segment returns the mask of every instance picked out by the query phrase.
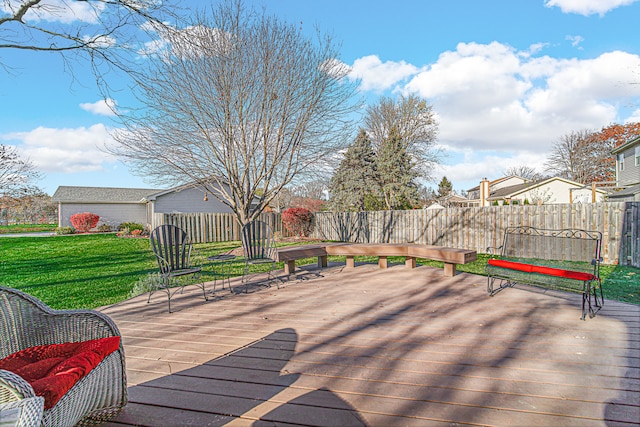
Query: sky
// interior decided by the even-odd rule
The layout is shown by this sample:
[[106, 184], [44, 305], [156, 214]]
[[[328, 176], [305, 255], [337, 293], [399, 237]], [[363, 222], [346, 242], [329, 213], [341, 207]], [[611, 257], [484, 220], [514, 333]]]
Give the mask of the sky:
[[[426, 184], [434, 188], [445, 175], [457, 191], [475, 187], [482, 178], [498, 179], [508, 167], [526, 165], [543, 172], [546, 159], [558, 138], [578, 130], [598, 130], [607, 125], [640, 121], [640, 31], [636, 31], [640, 10], [640, 0], [451, 0], [447, 1], [405, 0], [248, 0], [248, 2], [299, 26], [310, 36], [317, 28], [332, 35], [341, 45], [339, 59], [351, 67], [351, 78], [359, 80], [359, 90], [368, 103], [376, 103], [381, 96], [394, 97], [413, 93], [426, 99], [435, 113], [439, 124], [438, 146], [443, 156], [433, 172], [435, 180]], [[30, 159], [45, 177], [35, 184], [51, 196], [60, 185], [160, 188], [131, 172], [127, 166], [100, 148], [111, 141], [110, 133], [117, 125], [88, 68], [75, 63], [72, 70], [55, 54], [0, 49], [0, 71], [0, 144], [16, 146], [22, 157]], [[109, 101], [117, 106], [131, 101], [129, 93], [125, 90], [114, 93]], [[199, 7], [208, 4], [203, 0], [186, 0], [181, 4]]]

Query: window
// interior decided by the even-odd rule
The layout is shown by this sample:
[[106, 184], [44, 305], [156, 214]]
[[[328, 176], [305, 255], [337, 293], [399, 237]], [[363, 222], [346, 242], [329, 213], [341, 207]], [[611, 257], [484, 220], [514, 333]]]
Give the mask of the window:
[[639, 145], [635, 147], [635, 166], [640, 166], [640, 145]]
[[624, 169], [624, 153], [619, 153], [618, 156], [619, 171], [623, 171]]

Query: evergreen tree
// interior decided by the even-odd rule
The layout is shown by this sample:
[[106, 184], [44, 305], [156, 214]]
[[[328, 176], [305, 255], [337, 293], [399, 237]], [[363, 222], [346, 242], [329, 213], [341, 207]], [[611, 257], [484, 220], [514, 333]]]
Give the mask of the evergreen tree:
[[449, 195], [451, 192], [453, 188], [452, 183], [448, 180], [446, 176], [443, 176], [443, 177], [439, 184], [438, 189], [438, 197], [441, 198]]
[[418, 176], [415, 162], [408, 153], [405, 145], [396, 129], [392, 128], [389, 133], [389, 135], [383, 142], [377, 155], [376, 159], [379, 187], [382, 192], [385, 204], [387, 209], [410, 209], [416, 204], [419, 198], [418, 187], [415, 181]]
[[329, 205], [333, 211], [364, 211], [371, 202], [372, 198], [375, 199], [377, 185], [375, 156], [370, 139], [365, 131], [361, 129], [353, 144], [349, 147], [331, 180], [329, 189], [330, 195]]

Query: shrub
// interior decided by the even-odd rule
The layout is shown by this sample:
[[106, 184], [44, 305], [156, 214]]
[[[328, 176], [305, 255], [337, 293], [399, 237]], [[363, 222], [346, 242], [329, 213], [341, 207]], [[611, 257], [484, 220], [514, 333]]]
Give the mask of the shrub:
[[308, 209], [302, 208], [290, 208], [283, 211], [282, 216], [282, 220], [285, 228], [295, 236], [306, 237], [311, 233], [314, 215]]
[[55, 230], [55, 234], [58, 235], [68, 235], [73, 234], [75, 233], [75, 229], [73, 227], [67, 226], [63, 226], [65, 227], [57, 227]]
[[70, 218], [71, 223], [75, 229], [81, 232], [87, 232], [92, 229], [96, 227], [100, 219], [99, 215], [87, 212], [72, 214]]
[[142, 294], [156, 290], [164, 285], [164, 280], [159, 273], [149, 273], [148, 275], [140, 278], [134, 285], [132, 291], [131, 289], [130, 297], [134, 297]]
[[134, 236], [141, 236], [143, 232], [143, 230], [139, 229], [135, 229], [131, 230], [131, 235]]
[[131, 232], [129, 228], [126, 227], [121, 229], [117, 232], [117, 236], [127, 236], [131, 235]]
[[118, 226], [118, 230], [121, 231], [125, 231], [123, 230], [128, 229], [128, 232], [133, 232], [133, 230], [139, 230], [142, 232], [144, 231], [145, 227], [141, 224], [133, 222], [123, 222]]
[[112, 231], [112, 227], [108, 224], [104, 224], [104, 223], [100, 225], [99, 225], [97, 229], [100, 232], [110, 232]]

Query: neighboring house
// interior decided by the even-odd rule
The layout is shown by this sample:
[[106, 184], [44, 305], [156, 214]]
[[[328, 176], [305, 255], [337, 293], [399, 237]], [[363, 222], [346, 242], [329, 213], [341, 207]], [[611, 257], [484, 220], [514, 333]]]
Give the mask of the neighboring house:
[[443, 197], [438, 200], [438, 204], [442, 207], [464, 207], [471, 206], [469, 199], [453, 192], [448, 195]]
[[479, 186], [467, 190], [469, 206], [489, 206], [487, 199], [493, 190], [494, 191], [511, 186], [525, 184], [529, 180], [518, 176], [512, 175], [489, 181], [486, 177], [482, 180]]
[[58, 203], [58, 226], [71, 226], [70, 217], [75, 213], [90, 212], [99, 215], [101, 224], [107, 224], [115, 227], [124, 222], [134, 222], [147, 225], [147, 203], [144, 197], [162, 190], [154, 189], [128, 188], [60, 186], [52, 197], [52, 201]]
[[[593, 195], [591, 187], [574, 181], [558, 177], [553, 177], [538, 181], [525, 183], [502, 188], [495, 191], [491, 192], [487, 200], [491, 205], [497, 203], [501, 205], [508, 204], [552, 204], [575, 203], [591, 203]], [[603, 190], [595, 189], [595, 201], [598, 202], [604, 201], [607, 193]]]
[[[517, 176], [510, 176], [491, 181], [483, 179], [479, 186], [468, 190], [469, 202], [471, 206], [488, 206], [496, 204], [502, 205], [509, 204], [548, 204], [571, 203], [588, 203], [592, 201], [594, 193], [592, 188], [577, 182], [562, 178], [556, 177], [535, 181], [530, 181]], [[597, 202], [604, 200], [606, 195], [605, 190], [597, 189], [594, 194]]]
[[59, 226], [71, 226], [70, 218], [74, 213], [89, 212], [94, 213], [100, 216], [100, 222], [116, 227], [123, 222], [134, 222], [149, 226], [153, 223], [152, 219], [154, 213], [192, 213], [196, 212], [223, 213], [232, 213], [231, 209], [212, 196], [211, 192], [201, 186], [188, 184], [166, 190], [158, 189], [137, 189], [123, 188], [62, 186], [57, 189], [52, 198], [53, 201], [58, 203], [58, 220]]
[[640, 201], [640, 135], [611, 151], [616, 157], [616, 185], [620, 190], [609, 195], [608, 198], [613, 201]]
[[232, 213], [231, 209], [216, 198], [212, 196], [211, 190], [199, 185], [188, 184], [166, 190], [162, 190], [144, 197], [148, 205], [149, 219], [154, 212], [155, 213]]

